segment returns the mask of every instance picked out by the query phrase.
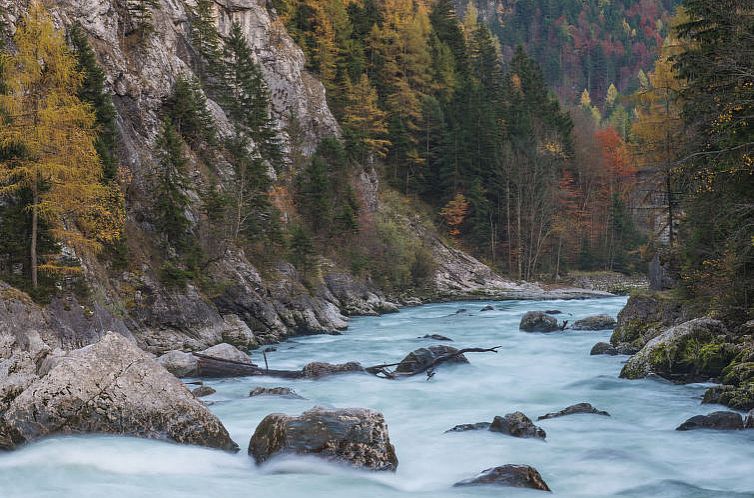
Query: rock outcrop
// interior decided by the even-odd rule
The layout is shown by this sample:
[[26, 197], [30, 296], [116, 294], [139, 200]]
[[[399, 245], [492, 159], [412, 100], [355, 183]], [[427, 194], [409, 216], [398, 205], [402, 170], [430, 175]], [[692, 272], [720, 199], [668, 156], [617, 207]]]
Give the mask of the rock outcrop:
[[739, 413], [727, 411], [719, 411], [704, 415], [698, 415], [690, 418], [681, 424], [676, 430], [681, 431], [685, 431], [701, 429], [730, 430], [739, 430], [744, 428], [744, 419]]
[[529, 311], [523, 315], [520, 322], [519, 329], [526, 332], [552, 332], [562, 330], [558, 323], [558, 320], [547, 314], [540, 311]]
[[[653, 373], [672, 380], [691, 380], [710, 377], [719, 374], [732, 359], [735, 353], [726, 353], [727, 346], [725, 340], [728, 331], [723, 323], [710, 318], [698, 318], [669, 328], [651, 340], [625, 364], [620, 374], [621, 378], [636, 379], [645, 377]], [[701, 354], [701, 348], [707, 346], [707, 356]]]
[[614, 356], [617, 355], [634, 355], [642, 348], [635, 347], [625, 343], [615, 346], [609, 343], [603, 342], [599, 342], [594, 345], [590, 352], [590, 355], [610, 355]]
[[293, 417], [281, 414], [272, 414], [265, 417], [256, 429], [250, 441], [249, 452], [257, 464], [261, 464], [278, 455], [292, 454], [297, 455], [313, 455], [362, 469], [385, 471], [395, 471], [398, 465], [395, 449], [390, 442], [387, 425], [382, 414], [368, 409], [328, 409], [316, 407], [297, 417]]
[[509, 465], [502, 466], [483, 470], [478, 476], [454, 484], [454, 487], [489, 485], [522, 488], [526, 488], [544, 491], [551, 491], [549, 487], [545, 482], [538, 471], [532, 467], [527, 465]]
[[497, 432], [520, 438], [535, 438], [544, 440], [546, 436], [546, 432], [542, 429], [534, 424], [526, 415], [521, 412], [516, 412], [501, 416], [496, 416], [488, 429], [493, 432]]
[[557, 412], [552, 412], [538, 417], [538, 420], [543, 420], [561, 417], [569, 415], [580, 414], [593, 414], [605, 416], [611, 416], [608, 412], [596, 409], [589, 403], [577, 403], [579, 404], [572, 405]]
[[616, 325], [616, 321], [612, 316], [606, 315], [597, 315], [578, 320], [570, 327], [574, 330], [586, 330], [591, 331], [612, 330]]
[[183, 384], [133, 343], [118, 334], [111, 332], [94, 344], [59, 357], [48, 373], [34, 381], [11, 401], [0, 417], [0, 448], [11, 449], [49, 435], [100, 433], [132, 436], [205, 446], [227, 450], [236, 450], [237, 446], [219, 420], [200, 403], [193, 396]]
[[683, 322], [685, 313], [680, 304], [675, 300], [662, 293], [655, 293], [643, 292], [631, 296], [626, 305], [618, 315], [617, 322], [610, 341], [614, 346], [629, 345], [640, 348], [663, 331], [669, 327]]
[[[405, 357], [401, 361], [395, 369], [396, 373], [408, 373], [423, 369], [427, 367], [439, 357], [446, 355], [458, 353], [459, 349], [445, 345], [433, 345], [426, 348], [420, 348], [410, 353]], [[447, 360], [442, 364], [469, 364], [468, 360], [462, 353]]]

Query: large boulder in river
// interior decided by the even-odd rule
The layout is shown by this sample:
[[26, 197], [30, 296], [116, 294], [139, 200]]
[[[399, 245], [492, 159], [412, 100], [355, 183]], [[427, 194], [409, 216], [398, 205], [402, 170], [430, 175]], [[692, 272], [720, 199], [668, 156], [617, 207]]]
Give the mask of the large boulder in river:
[[[409, 373], [422, 370], [430, 365], [438, 358], [443, 356], [456, 354], [460, 351], [453, 347], [445, 345], [434, 345], [426, 348], [420, 348], [410, 353], [405, 357], [401, 361], [395, 369], [395, 372], [402, 373]], [[465, 364], [469, 363], [468, 359], [462, 354], [447, 359], [443, 364]]]
[[251, 390], [249, 394], [250, 397], [268, 396], [272, 396], [290, 399], [302, 400], [306, 399], [298, 394], [292, 388], [286, 387], [268, 387], [258, 386]]
[[676, 430], [683, 431], [702, 429], [731, 430], [739, 430], [744, 428], [744, 421], [742, 416], [738, 413], [730, 411], [719, 411], [704, 415], [698, 415], [690, 418], [680, 425]]
[[230, 361], [247, 364], [252, 364], [250, 356], [229, 343], [221, 343], [199, 352], [199, 354], [222, 360]]
[[198, 369], [198, 358], [191, 353], [176, 350], [172, 350], [162, 355], [157, 359], [158, 363], [164, 367], [168, 371], [177, 377], [181, 378], [186, 377], [193, 377], [197, 375]]
[[277, 455], [293, 454], [298, 455], [313, 455], [359, 468], [384, 471], [395, 471], [398, 465], [395, 449], [390, 442], [387, 425], [382, 414], [372, 410], [355, 408], [345, 409], [330, 409], [316, 407], [296, 417], [278, 413], [267, 415], [257, 427], [250, 441], [248, 452], [259, 465]]
[[489, 485], [534, 489], [544, 491], [551, 491], [537, 470], [530, 466], [526, 465], [509, 465], [511, 464], [484, 470], [476, 477], [455, 483], [454, 487]]
[[[174, 350], [161, 355], [157, 360], [163, 367], [176, 376], [180, 378], [197, 376], [199, 367], [198, 363], [199, 359], [193, 353]], [[199, 352], [199, 354], [222, 360], [252, 365], [250, 356], [229, 343], [221, 343], [206, 349]]]
[[617, 323], [610, 341], [613, 345], [630, 344], [636, 347], [641, 347], [670, 326], [683, 322], [684, 311], [680, 302], [661, 292], [645, 292], [632, 295], [625, 306], [618, 315]]
[[620, 374], [622, 378], [634, 379], [643, 378], [653, 373], [672, 380], [694, 380], [718, 375], [736, 354], [726, 344], [727, 329], [722, 322], [709, 318], [698, 318], [670, 328], [651, 340], [625, 364]]
[[571, 328], [574, 330], [584, 330], [593, 331], [610, 330], [614, 328], [616, 324], [616, 320], [610, 315], [597, 315], [591, 316], [576, 321]]
[[527, 332], [553, 332], [561, 329], [556, 319], [541, 311], [528, 311], [522, 318], [519, 326], [520, 330]]
[[494, 417], [493, 421], [488, 430], [494, 432], [498, 432], [515, 437], [522, 438], [535, 438], [544, 440], [546, 436], [546, 432], [542, 429], [534, 424], [526, 415], [521, 412], [516, 412], [505, 415], [504, 417], [498, 416]]
[[10, 449], [49, 435], [99, 433], [132, 436], [212, 447], [227, 450], [237, 450], [237, 445], [231, 440], [227, 431], [217, 417], [198, 401], [178, 379], [163, 368], [148, 354], [120, 335], [110, 332], [95, 344], [73, 351], [57, 360], [48, 373], [34, 382], [12, 401], [0, 418], [0, 448]]

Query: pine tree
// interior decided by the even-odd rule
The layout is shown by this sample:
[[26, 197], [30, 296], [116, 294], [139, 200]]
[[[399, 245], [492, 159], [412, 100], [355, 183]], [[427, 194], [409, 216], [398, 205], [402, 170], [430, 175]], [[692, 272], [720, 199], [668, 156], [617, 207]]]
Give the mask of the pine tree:
[[83, 252], [100, 250], [102, 243], [117, 240], [121, 234], [122, 219], [102, 202], [109, 197], [108, 189], [102, 185], [102, 165], [95, 146], [96, 136], [94, 129], [96, 115], [90, 106], [81, 102], [78, 95], [84, 77], [76, 68], [76, 60], [67, 49], [63, 35], [55, 29], [50, 17], [41, 4], [34, 1], [14, 37], [17, 53], [6, 58], [3, 77], [8, 88], [6, 94], [0, 96], [0, 107], [5, 110], [4, 124], [0, 129], [0, 148], [16, 147], [22, 151], [21, 155], [0, 163], [0, 194], [12, 194], [27, 188], [32, 194], [27, 208], [31, 214], [30, 266], [32, 286], [37, 289], [39, 271], [59, 272], [64, 270], [52, 262], [39, 264], [38, 247], [40, 220], [50, 223], [51, 232], [56, 239]]
[[175, 129], [189, 144], [193, 149], [202, 144], [211, 146], [217, 144], [217, 133], [213, 118], [207, 106], [207, 100], [198, 81], [188, 79], [184, 77], [179, 77], [174, 86], [172, 94], [165, 102], [165, 107]]
[[105, 73], [97, 62], [96, 57], [89, 43], [86, 35], [79, 24], [74, 24], [70, 33], [71, 43], [77, 58], [77, 70], [83, 74], [83, 81], [77, 96], [83, 101], [91, 104], [95, 111], [98, 134], [95, 145], [103, 166], [103, 180], [107, 182], [113, 181], [117, 174], [117, 152], [118, 148], [117, 113], [111, 97], [105, 88]]
[[163, 121], [161, 132], [156, 143], [159, 160], [156, 182], [155, 213], [155, 225], [159, 232], [163, 236], [165, 245], [173, 248], [179, 253], [184, 253], [191, 249], [193, 241], [190, 231], [191, 223], [185, 214], [190, 205], [190, 200], [186, 193], [187, 185], [186, 174], [187, 160], [184, 153], [184, 144], [170, 120]]
[[228, 37], [225, 41], [224, 53], [226, 72], [224, 79], [226, 91], [221, 100], [223, 106], [234, 120], [248, 133], [258, 147], [263, 157], [276, 166], [281, 160], [282, 154], [279, 139], [270, 112], [270, 101], [269, 92], [260, 68], [252, 59], [250, 49], [239, 24], [234, 23]]

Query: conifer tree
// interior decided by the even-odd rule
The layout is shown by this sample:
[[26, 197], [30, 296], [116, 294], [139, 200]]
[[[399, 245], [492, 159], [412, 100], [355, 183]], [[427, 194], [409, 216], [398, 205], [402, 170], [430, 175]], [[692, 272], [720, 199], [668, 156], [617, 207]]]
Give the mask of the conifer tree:
[[216, 25], [213, 0], [197, 0], [196, 5], [191, 11], [191, 33], [192, 45], [197, 51], [199, 55], [199, 73], [202, 79], [210, 90], [216, 91], [222, 83], [222, 75], [223, 52], [222, 41]]
[[282, 155], [278, 135], [271, 116], [269, 92], [260, 68], [252, 59], [250, 49], [239, 24], [234, 23], [225, 44], [224, 50], [226, 71], [224, 82], [226, 89], [226, 93], [221, 100], [223, 106], [231, 116], [249, 135], [255, 142], [264, 158], [271, 161], [274, 166], [281, 160]]
[[103, 202], [110, 196], [102, 182], [102, 165], [95, 146], [96, 136], [94, 129], [96, 116], [90, 105], [81, 102], [78, 95], [84, 77], [76, 68], [76, 60], [67, 49], [63, 35], [55, 29], [50, 17], [40, 2], [34, 1], [14, 37], [17, 50], [15, 54], [5, 57], [3, 68], [7, 91], [0, 99], [4, 122], [0, 130], [0, 148], [17, 147], [23, 153], [0, 163], [0, 194], [12, 194], [26, 188], [32, 193], [27, 208], [31, 214], [30, 266], [32, 286], [37, 289], [39, 271], [59, 272], [64, 270], [52, 262], [39, 263], [38, 241], [41, 222], [48, 222], [56, 239], [81, 251], [98, 251], [102, 243], [116, 240], [120, 237], [122, 222], [119, 215]]
[[384, 157], [390, 144], [386, 137], [388, 130], [386, 124], [387, 113], [380, 109], [376, 91], [372, 86], [366, 74], [362, 74], [357, 82], [349, 87], [348, 91], [349, 101], [345, 112], [344, 123], [352, 133], [355, 140], [361, 144], [367, 154], [374, 154], [379, 157]]
[[183, 151], [184, 144], [172, 123], [168, 119], [162, 123], [162, 128], [157, 140], [157, 145], [159, 161], [156, 180], [155, 225], [164, 238], [166, 246], [173, 247], [179, 253], [183, 253], [190, 249], [192, 244], [190, 231], [191, 223], [185, 214], [190, 205], [190, 201], [185, 191], [187, 187], [186, 172], [187, 160]]
[[198, 81], [188, 79], [180, 76], [174, 86], [171, 96], [167, 99], [165, 106], [175, 129], [194, 148], [202, 144], [213, 145], [217, 144], [217, 133], [213, 118], [207, 106], [207, 100], [202, 91]]
[[111, 97], [105, 88], [105, 73], [99, 65], [85, 33], [79, 24], [74, 24], [70, 33], [70, 39], [76, 55], [78, 69], [83, 75], [83, 80], [78, 95], [81, 100], [92, 105], [96, 114], [96, 122], [98, 130], [98, 135], [95, 145], [103, 166], [103, 178], [106, 182], [113, 181], [117, 174], [117, 163], [118, 135], [116, 120], [117, 113]]

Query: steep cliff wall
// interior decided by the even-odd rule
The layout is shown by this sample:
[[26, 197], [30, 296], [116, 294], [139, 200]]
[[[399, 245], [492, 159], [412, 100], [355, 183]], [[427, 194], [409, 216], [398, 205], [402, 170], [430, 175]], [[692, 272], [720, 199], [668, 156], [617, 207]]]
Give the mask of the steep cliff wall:
[[[157, 352], [172, 349], [200, 349], [224, 341], [244, 347], [279, 340], [287, 335], [332, 332], [347, 327], [347, 315], [383, 313], [397, 308], [378, 288], [354, 278], [331, 262], [321, 261], [322, 274], [315, 285], [306, 284], [293, 266], [280, 260], [261, 273], [240, 248], [230, 247], [204, 267], [205, 279], [216, 284], [211, 292], [191, 284], [182, 289], [165, 287], [157, 276], [154, 240], [159, 236], [150, 218], [149, 206], [155, 195], [151, 174], [157, 160], [155, 142], [160, 126], [162, 105], [179, 77], [194, 76], [198, 56], [191, 44], [189, 21], [192, 4], [183, 0], [160, 0], [152, 18], [153, 33], [136, 42], [128, 11], [131, 0], [61, 0], [52, 5], [53, 18], [61, 28], [79, 23], [89, 38], [107, 78], [118, 113], [121, 163], [126, 174], [127, 228], [130, 262], [126, 270], [115, 272], [112, 267], [98, 260], [82, 261], [93, 296], [84, 304], [72, 297], [57, 298], [40, 314], [39, 325], [64, 348], [90, 342], [110, 328], [135, 337], [143, 348]], [[339, 135], [339, 126], [328, 107], [322, 83], [304, 70], [304, 56], [282, 26], [271, 15], [264, 0], [217, 0], [214, 6], [219, 33], [227, 35], [233, 22], [239, 23], [270, 88], [275, 125], [286, 149], [289, 139], [286, 133], [291, 115], [297, 118], [303, 154], [312, 154], [321, 138]], [[444, 243], [431, 228], [421, 228], [421, 237], [428, 242], [437, 267], [431, 288], [422, 292], [422, 298], [456, 298], [465, 296], [514, 297], [545, 297], [539, 286], [511, 284], [474, 259]], [[198, 158], [191, 157], [189, 197], [194, 200], [188, 217], [198, 223], [202, 216], [198, 194], [209, 185], [209, 177]], [[370, 166], [355, 177], [367, 211], [376, 212], [380, 209], [378, 177]], [[10, 35], [28, 3], [21, 0], [0, 0], [0, 16]], [[212, 179], [222, 189], [232, 176], [232, 167], [218, 160]], [[208, 101], [220, 134], [229, 134], [229, 120], [219, 105]], [[405, 230], [415, 230], [410, 221], [405, 220]]]

